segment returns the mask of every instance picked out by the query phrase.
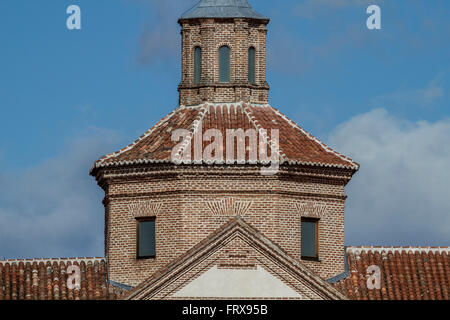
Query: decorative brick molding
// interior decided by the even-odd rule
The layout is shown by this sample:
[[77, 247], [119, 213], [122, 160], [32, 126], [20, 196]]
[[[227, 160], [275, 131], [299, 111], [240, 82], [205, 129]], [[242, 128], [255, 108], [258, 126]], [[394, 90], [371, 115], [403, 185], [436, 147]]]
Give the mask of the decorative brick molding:
[[299, 202], [295, 203], [296, 211], [303, 217], [307, 217], [318, 218], [322, 219], [325, 216], [326, 212], [326, 205], [322, 204], [318, 204], [311, 201], [307, 201], [309, 202]]
[[[218, 52], [219, 49], [223, 46], [228, 46], [230, 48], [231, 52], [232, 55], [234, 50], [234, 45], [229, 41], [226, 42], [222, 41], [223, 42], [218, 42], [215, 47], [216, 51]], [[232, 56], [229, 57], [232, 58]], [[218, 60], [217, 58], [216, 60]]]
[[221, 201], [208, 201], [207, 204], [213, 215], [220, 216], [244, 216], [248, 211], [253, 203], [253, 201], [237, 201], [233, 198], [226, 198]]
[[255, 257], [251, 253], [251, 249], [247, 248], [245, 242], [239, 237], [237, 237], [231, 241], [219, 256], [218, 262], [218, 269], [252, 269], [256, 270], [256, 261]]
[[140, 202], [133, 204], [129, 204], [128, 206], [129, 212], [132, 216], [136, 218], [141, 217], [158, 216], [161, 212], [162, 207], [162, 203], [158, 203], [147, 201], [145, 202]]

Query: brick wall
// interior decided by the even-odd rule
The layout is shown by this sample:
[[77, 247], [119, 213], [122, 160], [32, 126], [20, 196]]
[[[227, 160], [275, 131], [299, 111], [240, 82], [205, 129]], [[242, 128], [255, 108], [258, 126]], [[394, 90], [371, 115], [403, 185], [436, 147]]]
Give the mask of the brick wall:
[[[188, 250], [231, 219], [235, 215], [240, 215], [245, 221], [253, 226], [279, 246], [295, 259], [301, 260], [301, 217], [317, 216], [321, 218], [319, 225], [319, 253], [320, 261], [302, 261], [322, 278], [329, 278], [344, 271], [344, 209], [345, 197], [344, 188], [352, 174], [349, 170], [344, 170], [307, 167], [283, 168], [277, 176], [262, 176], [257, 166], [172, 166], [154, 165], [119, 169], [102, 169], [97, 177], [106, 194], [104, 202], [106, 210], [106, 255], [108, 263], [109, 279], [121, 283], [134, 286]], [[156, 259], [136, 260], [136, 217], [156, 216]]]
[[[267, 28], [265, 22], [248, 19], [191, 19], [180, 22], [182, 28], [181, 32], [182, 38], [182, 79], [178, 89], [180, 94], [180, 105], [197, 105], [203, 102], [235, 102], [240, 101], [267, 104], [269, 87], [266, 81], [266, 38]], [[219, 83], [219, 47], [226, 45], [231, 49], [230, 58], [230, 83]], [[194, 84], [194, 51], [197, 46], [202, 47], [202, 77], [199, 84]], [[248, 80], [248, 50], [251, 46], [256, 49], [256, 57], [255, 84], [250, 84]]]

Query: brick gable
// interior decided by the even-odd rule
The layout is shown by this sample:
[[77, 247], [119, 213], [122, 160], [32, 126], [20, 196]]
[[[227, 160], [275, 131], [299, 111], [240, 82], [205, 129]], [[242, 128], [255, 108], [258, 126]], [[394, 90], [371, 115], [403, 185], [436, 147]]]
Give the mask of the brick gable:
[[[178, 299], [199, 298], [200, 295], [189, 297], [184, 294], [177, 294], [210, 270], [228, 270], [227, 274], [232, 275], [232, 270], [256, 270], [262, 268], [273, 277], [278, 279], [279, 284], [288, 287], [294, 293], [291, 298], [298, 299], [347, 299], [344, 296], [302, 264], [288, 256], [284, 251], [245, 222], [240, 217], [232, 219], [201, 242], [136, 287], [124, 299]], [[233, 296], [217, 296], [211, 291], [218, 288], [211, 284], [204, 288], [203, 298], [233, 298]], [[258, 296], [245, 298], [263, 298], [259, 293]], [[264, 289], [264, 284], [259, 284], [260, 290]], [[289, 298], [284, 296], [277, 297], [283, 299]], [[255, 288], [251, 288], [250, 292], [255, 292]], [[276, 298], [274, 293], [271, 298]], [[245, 287], [244, 283], [240, 284]]]

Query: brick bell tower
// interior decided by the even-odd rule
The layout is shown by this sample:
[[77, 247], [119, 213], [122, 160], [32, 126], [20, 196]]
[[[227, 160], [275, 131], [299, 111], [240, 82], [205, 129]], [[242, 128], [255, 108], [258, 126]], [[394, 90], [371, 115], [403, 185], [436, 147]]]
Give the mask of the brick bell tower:
[[263, 104], [268, 103], [269, 86], [266, 80], [266, 42], [267, 26], [269, 19], [255, 12], [245, 0], [201, 0], [199, 4], [182, 16], [178, 21], [181, 26], [182, 48], [182, 78], [178, 88], [180, 105], [197, 105], [203, 102], [237, 102], [241, 101]]
[[[333, 150], [308, 133], [282, 113], [268, 104], [269, 87], [266, 81], [266, 35], [269, 19], [255, 12], [245, 0], [203, 0], [179, 19], [182, 39], [182, 78], [178, 88], [180, 105], [131, 144], [96, 161], [90, 173], [105, 192], [105, 252], [109, 281], [135, 287], [146, 279], [162, 273], [165, 267], [176, 262], [190, 252], [226, 226], [237, 229], [235, 235], [244, 236], [249, 229], [249, 239], [265, 239], [262, 243], [272, 243], [271, 247], [292, 262], [283, 267], [296, 269], [293, 265], [304, 266], [325, 280], [344, 272], [344, 227], [345, 187], [359, 167], [357, 163]], [[227, 269], [230, 265], [255, 270], [259, 268], [276, 270], [254, 255], [261, 251], [247, 247], [248, 242], [233, 242], [210, 262], [209, 268]], [[264, 145], [276, 146], [279, 169], [274, 175], [263, 175], [261, 169], [269, 166], [260, 156]], [[214, 161], [197, 157], [195, 140], [200, 138], [200, 157], [214, 146]], [[178, 163], [173, 159], [181, 153], [185, 153], [192, 148], [193, 162]], [[186, 134], [184, 140], [174, 139], [174, 133], [181, 130]], [[211, 131], [218, 132], [224, 138], [207, 136]], [[229, 131], [243, 135], [227, 139]], [[213, 250], [219, 250], [225, 242], [221, 241]], [[236, 150], [231, 159], [227, 157], [230, 150]], [[233, 225], [228, 224], [234, 219], [243, 219]], [[246, 159], [237, 159], [240, 152]], [[188, 281], [198, 276], [193, 274]]]

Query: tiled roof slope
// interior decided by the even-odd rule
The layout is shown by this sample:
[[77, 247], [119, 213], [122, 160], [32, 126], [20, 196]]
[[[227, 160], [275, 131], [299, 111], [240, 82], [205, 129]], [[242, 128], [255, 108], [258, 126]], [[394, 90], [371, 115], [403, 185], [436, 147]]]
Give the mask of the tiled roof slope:
[[[274, 141], [271, 137], [271, 129], [279, 129], [279, 150], [281, 163], [310, 165], [326, 167], [344, 168], [358, 170], [359, 165], [350, 159], [336, 152], [305, 131], [299, 126], [277, 110], [268, 105], [255, 105], [241, 102], [230, 104], [205, 104], [189, 107], [181, 106], [164, 118], [132, 144], [121, 150], [106, 156], [96, 162], [93, 169], [117, 165], [125, 165], [149, 163], [163, 163], [171, 162], [172, 149], [179, 143], [172, 141], [172, 132], [177, 129], [187, 129], [193, 137], [202, 128], [203, 133], [210, 129], [219, 129], [223, 136], [225, 149], [225, 135], [227, 129], [254, 129], [259, 133], [261, 129], [266, 129], [269, 143], [273, 145]], [[249, 160], [248, 149], [245, 161]], [[226, 149], [222, 155], [226, 156]], [[204, 149], [207, 144], [203, 143]]]
[[[68, 259], [44, 259], [14, 260], [0, 261], [0, 300], [112, 300], [119, 299], [125, 291], [107, 284], [106, 264], [103, 258], [70, 258]], [[76, 265], [80, 267], [80, 288], [69, 289], [67, 285], [67, 268], [71, 265]]]
[[[349, 277], [334, 284], [334, 286], [350, 298], [354, 300], [450, 300], [450, 247], [441, 248], [399, 247], [348, 247], [347, 252], [350, 273]], [[373, 265], [378, 266], [380, 271], [380, 289], [368, 287], [368, 268]]]

